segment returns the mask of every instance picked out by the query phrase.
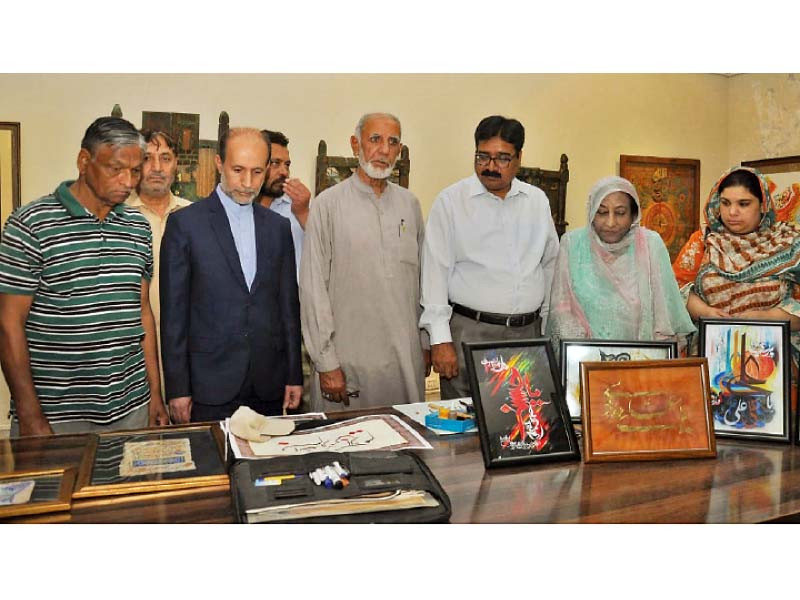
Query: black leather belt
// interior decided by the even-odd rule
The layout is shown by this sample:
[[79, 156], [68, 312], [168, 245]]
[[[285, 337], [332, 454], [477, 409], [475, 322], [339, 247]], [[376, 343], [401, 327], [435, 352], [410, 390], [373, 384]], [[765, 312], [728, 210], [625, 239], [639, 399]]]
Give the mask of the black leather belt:
[[478, 311], [472, 309], [456, 303], [452, 303], [453, 311], [463, 316], [480, 322], [497, 325], [502, 325], [508, 327], [522, 327], [532, 324], [539, 316], [540, 310], [529, 313], [511, 315]]

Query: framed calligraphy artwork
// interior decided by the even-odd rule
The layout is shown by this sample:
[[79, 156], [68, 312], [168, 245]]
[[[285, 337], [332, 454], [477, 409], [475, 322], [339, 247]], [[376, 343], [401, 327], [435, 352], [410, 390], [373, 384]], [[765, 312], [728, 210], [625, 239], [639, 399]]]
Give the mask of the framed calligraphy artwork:
[[224, 436], [217, 423], [162, 427], [155, 429], [101, 433], [95, 436], [93, 446], [87, 454], [89, 464], [82, 468], [73, 497], [77, 498], [118, 495], [222, 485], [230, 485], [225, 463]]
[[748, 161], [742, 161], [741, 165], [755, 168], [762, 172], [768, 180], [770, 195], [772, 196], [778, 220], [800, 223], [800, 155], [786, 157]]
[[577, 440], [561, 390], [553, 353], [548, 337], [538, 339], [472, 343], [463, 343], [464, 353], [477, 420], [482, 454], [486, 468], [559, 460], [579, 460], [580, 454]]
[[570, 415], [573, 420], [580, 422], [581, 409], [580, 392], [580, 363], [585, 361], [596, 362], [611, 362], [671, 359], [677, 357], [677, 343], [673, 341], [637, 341], [582, 339], [562, 339], [560, 343], [561, 381]]
[[616, 362], [581, 362], [581, 399], [585, 462], [591, 462], [715, 457], [716, 447], [710, 403], [708, 367], [705, 357], [656, 361]]
[[670, 261], [674, 261], [680, 251], [694, 231], [699, 228], [699, 207], [700, 161], [696, 159], [666, 158], [646, 156], [620, 155], [620, 176], [630, 181], [635, 187], [640, 198], [642, 211], [641, 220], [642, 225], [659, 233], [666, 246], [670, 256]]
[[791, 368], [790, 329], [788, 321], [766, 321], [701, 318], [699, 322], [700, 338], [700, 354], [708, 359], [712, 411], [717, 436], [768, 441], [790, 442], [790, 390]]
[[18, 516], [65, 511], [71, 510], [71, 498], [76, 476], [75, 469], [62, 469], [8, 473], [0, 474], [0, 518], [4, 519]]

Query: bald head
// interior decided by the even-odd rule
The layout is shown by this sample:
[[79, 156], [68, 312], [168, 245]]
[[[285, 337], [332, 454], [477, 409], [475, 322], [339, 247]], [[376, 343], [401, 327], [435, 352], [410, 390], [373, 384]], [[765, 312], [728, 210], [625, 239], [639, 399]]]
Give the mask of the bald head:
[[267, 162], [269, 159], [269, 145], [262, 132], [256, 128], [244, 127], [235, 127], [230, 129], [223, 134], [219, 141], [219, 156], [222, 162], [225, 162], [230, 142], [238, 138], [245, 138], [249, 141], [258, 145], [263, 144], [267, 151]]

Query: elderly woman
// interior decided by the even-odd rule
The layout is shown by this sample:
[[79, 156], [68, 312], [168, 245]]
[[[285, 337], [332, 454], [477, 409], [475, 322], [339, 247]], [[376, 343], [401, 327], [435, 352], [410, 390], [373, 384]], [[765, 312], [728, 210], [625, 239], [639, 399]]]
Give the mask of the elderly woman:
[[631, 340], [678, 340], [683, 347], [687, 335], [695, 331], [673, 276], [668, 253], [658, 233], [640, 226], [640, 202], [634, 186], [624, 178], [613, 176], [599, 180], [590, 191], [587, 208], [587, 227], [566, 233], [562, 238], [553, 282], [546, 331], [557, 345], [558, 338], [585, 338]]
[[707, 223], [705, 230], [695, 232], [676, 258], [673, 268], [682, 292], [687, 299], [687, 308], [692, 317], [729, 317], [770, 320], [789, 320], [791, 325], [793, 346], [800, 349], [800, 285], [800, 230], [796, 225], [777, 221], [767, 181], [757, 170], [744, 167], [734, 167], [723, 175], [712, 189], [705, 208]]

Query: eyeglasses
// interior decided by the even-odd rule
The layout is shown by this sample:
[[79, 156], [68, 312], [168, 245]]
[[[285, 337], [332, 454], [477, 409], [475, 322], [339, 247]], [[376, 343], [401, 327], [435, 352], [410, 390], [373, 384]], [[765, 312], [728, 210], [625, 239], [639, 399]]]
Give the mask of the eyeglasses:
[[504, 153], [499, 154], [496, 156], [491, 156], [490, 154], [483, 152], [476, 152], [475, 157], [475, 163], [481, 167], [488, 166], [491, 161], [494, 161], [495, 165], [501, 168], [505, 168], [509, 166], [510, 162], [516, 157], [516, 154], [512, 155]]

